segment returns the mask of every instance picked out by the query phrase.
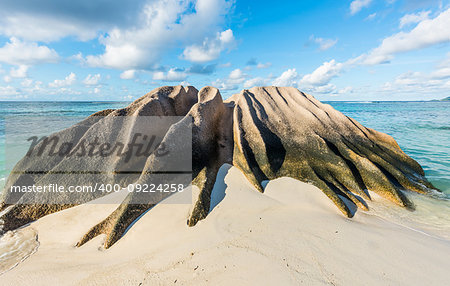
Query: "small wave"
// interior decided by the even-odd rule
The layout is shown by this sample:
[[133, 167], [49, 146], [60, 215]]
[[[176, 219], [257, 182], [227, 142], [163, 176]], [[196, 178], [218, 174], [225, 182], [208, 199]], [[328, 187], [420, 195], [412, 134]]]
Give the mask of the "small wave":
[[437, 127], [436, 129], [443, 130], [450, 130], [450, 126], [439, 126], [441, 127]]
[[412, 212], [403, 208], [392, 207], [392, 203], [372, 193], [370, 194], [375, 198], [368, 203], [371, 210], [368, 214], [375, 215], [382, 218], [403, 226], [443, 239], [450, 240], [450, 200], [443, 197], [438, 193], [430, 197], [412, 193], [410, 192], [403, 193], [415, 204], [415, 211]]
[[0, 275], [12, 269], [29, 257], [31, 255], [36, 252], [39, 246], [38, 236], [36, 230], [30, 227], [26, 228], [20, 229], [13, 231], [9, 231], [0, 237]]

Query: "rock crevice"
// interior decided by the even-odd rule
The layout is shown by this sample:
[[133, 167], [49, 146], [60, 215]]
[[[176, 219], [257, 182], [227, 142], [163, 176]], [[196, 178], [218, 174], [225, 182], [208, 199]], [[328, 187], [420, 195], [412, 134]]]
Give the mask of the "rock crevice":
[[[187, 224], [192, 226], [208, 215], [212, 190], [220, 167], [226, 163], [237, 166], [258, 191], [263, 192], [262, 182], [286, 176], [313, 184], [323, 191], [347, 217], [351, 217], [355, 214], [346, 199], [362, 210], [368, 210], [369, 190], [401, 206], [413, 209], [413, 205], [402, 191], [410, 191], [427, 194], [436, 190], [427, 180], [420, 165], [404, 153], [392, 137], [363, 126], [357, 122], [311, 96], [289, 87], [257, 87], [242, 91], [224, 102], [217, 88], [205, 87], [199, 91], [193, 87], [175, 86], [155, 89], [123, 109], [102, 111], [71, 127], [56, 134], [76, 142], [101, 134], [105, 140], [115, 140], [119, 137], [126, 142], [131, 142], [130, 131], [138, 128], [133, 120], [126, 120], [118, 126], [116, 121], [107, 121], [110, 117], [169, 116], [182, 116], [168, 128], [153, 129], [164, 143], [174, 146], [174, 156], [182, 152], [180, 140], [188, 129], [192, 132], [192, 184], [201, 189]], [[129, 225], [144, 212], [167, 196], [151, 197], [141, 194], [131, 193], [111, 215], [88, 231], [79, 241], [78, 247], [101, 233], [106, 234], [105, 247], [110, 247], [121, 237]], [[121, 159], [110, 159], [80, 158], [76, 164], [102, 171], [113, 171], [113, 175], [104, 175], [101, 179], [114, 184], [146, 183], [154, 180], [154, 170], [163, 169], [167, 162], [151, 153], [147, 158], [126, 162]], [[0, 204], [2, 231], [8, 231], [51, 213], [97, 198], [100, 194], [96, 193], [90, 194], [70, 204], [25, 204], [30, 194], [18, 195], [5, 191]], [[8, 178], [5, 189], [13, 185], [45, 184], [56, 178], [59, 184], [73, 184], [74, 176], [63, 174], [57, 177], [47, 175], [53, 171], [70, 167], [73, 161], [51, 158], [44, 156], [26, 156], [15, 166], [16, 170], [32, 170], [41, 165], [48, 174], [12, 173]], [[140, 170], [134, 175], [123, 175], [119, 171], [130, 165]], [[84, 176], [82, 184], [94, 183], [94, 177]]]

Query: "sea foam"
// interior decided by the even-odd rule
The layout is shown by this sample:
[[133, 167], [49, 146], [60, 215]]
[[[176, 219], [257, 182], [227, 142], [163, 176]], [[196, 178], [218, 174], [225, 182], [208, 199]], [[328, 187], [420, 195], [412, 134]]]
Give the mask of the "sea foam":
[[4, 235], [0, 237], [0, 275], [10, 270], [26, 259], [32, 254], [37, 251], [39, 246], [38, 235], [35, 229], [29, 227], [23, 228], [13, 231], [7, 231]]

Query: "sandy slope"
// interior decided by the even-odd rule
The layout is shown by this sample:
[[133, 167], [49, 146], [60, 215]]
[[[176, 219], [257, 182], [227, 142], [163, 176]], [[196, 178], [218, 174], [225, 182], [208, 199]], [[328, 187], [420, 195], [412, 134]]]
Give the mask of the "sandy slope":
[[288, 178], [279, 179], [269, 183], [264, 194], [256, 193], [237, 168], [223, 166], [214, 190], [213, 210], [207, 218], [191, 229], [185, 225], [191, 205], [162, 204], [147, 212], [116, 245], [106, 251], [99, 248], [103, 237], [99, 237], [78, 249], [73, 247], [77, 240], [92, 226], [106, 216], [114, 209], [114, 205], [84, 205], [45, 217], [29, 226], [39, 232], [40, 249], [18, 266], [0, 277], [0, 285], [241, 285], [245, 284], [276, 285], [322, 285], [443, 285], [448, 282], [450, 265], [450, 242], [423, 234], [358, 211], [354, 219], [345, 219], [328, 198], [314, 187]]

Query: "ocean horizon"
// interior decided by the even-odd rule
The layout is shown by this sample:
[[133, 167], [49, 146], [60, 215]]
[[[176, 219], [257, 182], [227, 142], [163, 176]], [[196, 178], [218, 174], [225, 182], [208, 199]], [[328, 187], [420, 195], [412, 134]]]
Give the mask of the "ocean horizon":
[[[353, 118], [365, 126], [390, 135], [395, 139], [403, 151], [418, 162], [424, 170], [426, 176], [433, 185], [442, 191], [433, 198], [416, 194], [412, 192], [406, 192], [416, 205], [416, 212], [410, 212], [400, 208], [394, 208], [381, 204], [376, 204], [371, 207], [371, 213], [384, 217], [401, 224], [444, 236], [448, 236], [450, 227], [450, 155], [450, 144], [450, 101], [387, 101], [373, 103], [367, 102], [356, 102], [326, 101], [333, 107], [347, 116]], [[130, 103], [126, 101], [111, 101], [107, 102], [91, 101], [59, 101], [55, 102], [41, 101], [31, 101], [18, 104], [10, 102], [0, 102], [0, 151], [0, 185], [2, 189], [10, 171], [6, 167], [4, 150], [5, 136], [14, 136], [8, 139], [12, 142], [19, 141], [20, 134], [5, 134], [5, 122], [11, 120], [22, 122], [26, 129], [31, 124], [27, 120], [43, 115], [48, 118], [57, 117], [63, 119], [62, 127], [67, 127], [100, 110], [126, 107]], [[9, 154], [8, 166], [12, 166], [11, 157], [19, 159], [26, 153], [28, 146], [24, 144], [23, 148], [14, 149], [17, 154]], [[33, 126], [35, 132], [40, 135], [39, 126]], [[52, 132], [59, 131], [56, 127]], [[44, 134], [48, 131], [48, 125]]]
[[[446, 101], [323, 101], [346, 115], [353, 118], [365, 126], [390, 135], [396, 140], [404, 152], [420, 163], [431, 182], [438, 188], [442, 190], [446, 198], [450, 198], [450, 149], [450, 102]], [[86, 117], [100, 110], [126, 107], [131, 101], [0, 101], [0, 150], [4, 149], [5, 131], [5, 118], [12, 120], [22, 120], [26, 117], [30, 117], [42, 115], [53, 116]], [[0, 171], [0, 181], [2, 185], [8, 174], [3, 167]], [[3, 166], [4, 158], [0, 155], [0, 166]]]

